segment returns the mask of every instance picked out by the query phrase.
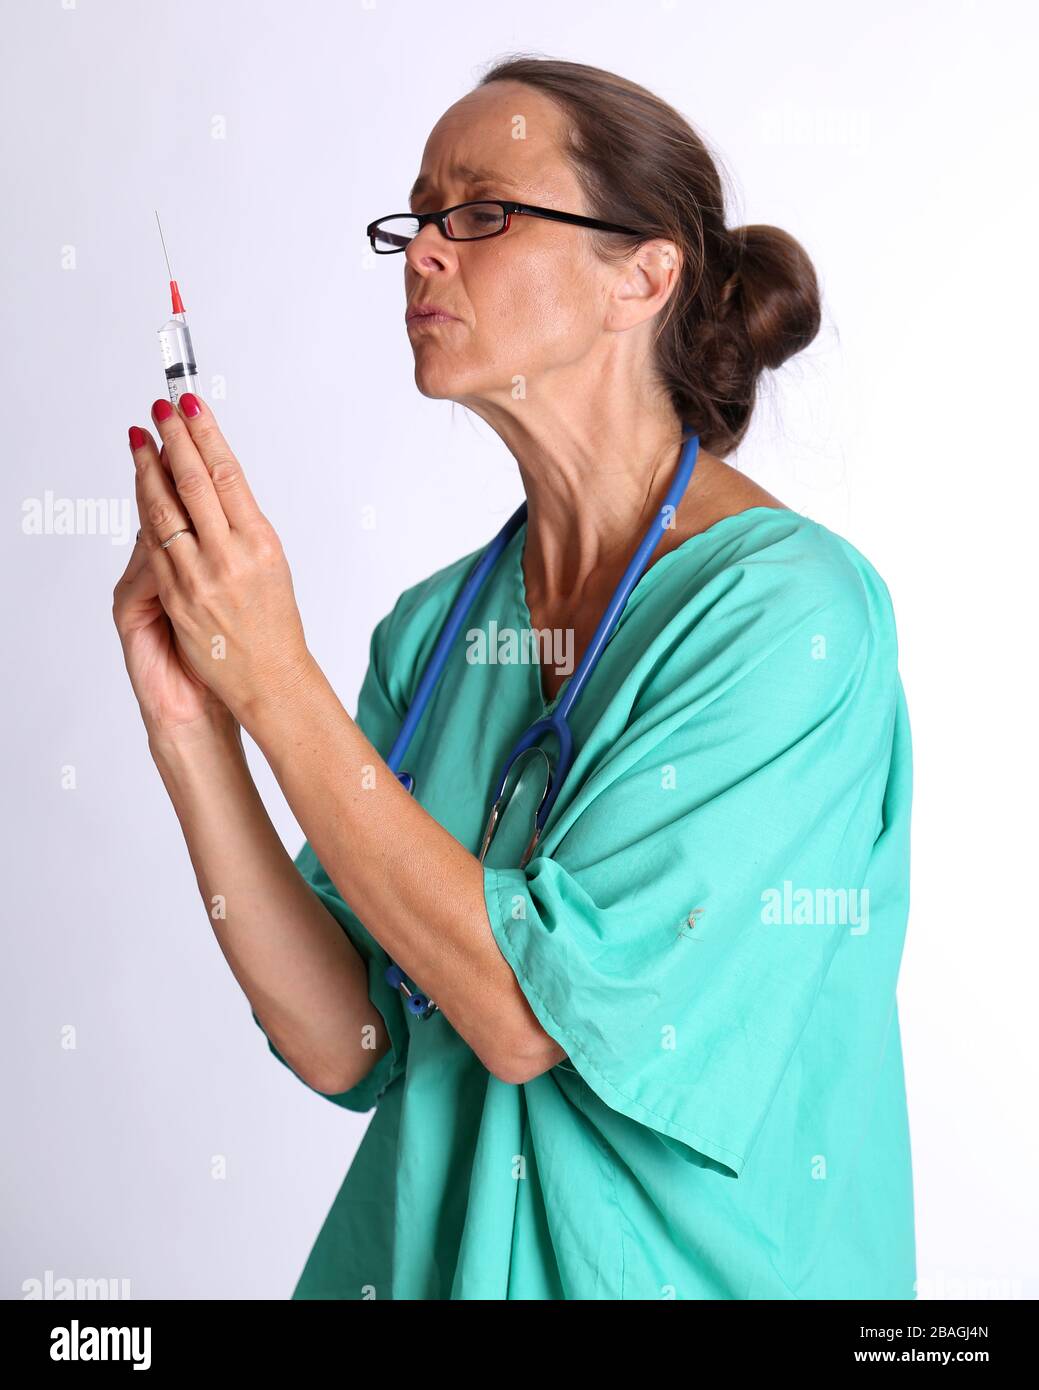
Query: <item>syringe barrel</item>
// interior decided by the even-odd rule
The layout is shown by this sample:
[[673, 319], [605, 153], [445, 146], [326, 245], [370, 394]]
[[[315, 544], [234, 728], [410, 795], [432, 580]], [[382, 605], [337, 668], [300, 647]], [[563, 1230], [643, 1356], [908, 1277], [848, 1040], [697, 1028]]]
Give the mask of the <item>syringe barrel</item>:
[[182, 395], [188, 392], [198, 394], [199, 386], [196, 363], [189, 330], [186, 322], [180, 315], [175, 315], [159, 331], [160, 348], [171, 402], [176, 405]]

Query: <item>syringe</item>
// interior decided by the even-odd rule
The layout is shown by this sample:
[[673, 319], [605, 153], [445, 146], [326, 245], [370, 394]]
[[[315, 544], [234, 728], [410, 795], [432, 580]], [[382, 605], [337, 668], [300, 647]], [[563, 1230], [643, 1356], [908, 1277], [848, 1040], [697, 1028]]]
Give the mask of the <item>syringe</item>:
[[178, 403], [180, 396], [188, 392], [199, 394], [199, 388], [196, 362], [183, 304], [176, 281], [173, 277], [157, 211], [156, 216], [169, 273], [173, 315], [171, 319], [158, 331], [169, 396], [174, 406]]

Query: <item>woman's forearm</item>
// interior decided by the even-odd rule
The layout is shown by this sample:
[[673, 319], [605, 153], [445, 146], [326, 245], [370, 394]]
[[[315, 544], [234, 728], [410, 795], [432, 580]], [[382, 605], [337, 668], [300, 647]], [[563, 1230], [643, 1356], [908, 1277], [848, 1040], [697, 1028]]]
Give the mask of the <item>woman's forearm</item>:
[[239, 737], [216, 732], [189, 743], [149, 739], [149, 747], [180, 822], [202, 897], [221, 950], [268, 1036], [297, 1075], [315, 1089], [330, 1095], [349, 1088], [365, 1075], [390, 1045], [382, 1018], [368, 997], [367, 966], [341, 927], [304, 881], [275, 831], [252, 778]]
[[253, 706], [242, 721], [266, 756], [301, 827], [339, 891], [393, 960], [430, 996], [488, 1069], [503, 1080], [520, 1083], [552, 1066], [566, 1054], [541, 1028], [494, 938], [485, 908], [482, 864], [407, 793], [339, 701], [317, 664], [290, 694]]

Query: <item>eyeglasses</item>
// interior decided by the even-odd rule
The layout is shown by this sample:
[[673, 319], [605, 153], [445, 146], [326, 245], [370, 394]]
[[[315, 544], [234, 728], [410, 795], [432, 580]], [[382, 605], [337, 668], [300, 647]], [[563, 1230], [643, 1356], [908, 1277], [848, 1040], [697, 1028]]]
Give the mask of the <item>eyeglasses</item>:
[[448, 240], [467, 241], [496, 236], [508, 230], [513, 215], [530, 215], [598, 230], [640, 236], [645, 235], [631, 228], [583, 216], [516, 202], [495, 200], [466, 202], [438, 212], [398, 214], [381, 218], [368, 225], [366, 233], [376, 254], [388, 254], [404, 251], [421, 229], [430, 222], [436, 223], [442, 235]]

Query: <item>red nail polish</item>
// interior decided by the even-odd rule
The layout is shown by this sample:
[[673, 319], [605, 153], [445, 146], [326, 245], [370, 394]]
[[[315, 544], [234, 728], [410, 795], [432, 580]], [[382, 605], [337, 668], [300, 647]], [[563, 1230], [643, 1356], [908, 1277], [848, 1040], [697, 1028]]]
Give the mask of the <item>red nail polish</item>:
[[197, 399], [193, 393], [183, 393], [179, 399], [179, 404], [182, 411], [188, 418], [194, 418], [201, 413], [201, 407]]
[[153, 418], [158, 422], [162, 422], [170, 418], [173, 414], [173, 408], [169, 401], [164, 399], [158, 399], [153, 403], [152, 412]]
[[147, 442], [147, 436], [144, 430], [136, 426], [129, 427], [129, 444], [132, 451], [135, 451]]

